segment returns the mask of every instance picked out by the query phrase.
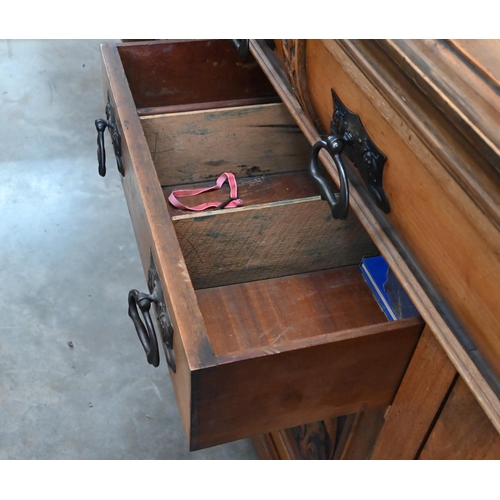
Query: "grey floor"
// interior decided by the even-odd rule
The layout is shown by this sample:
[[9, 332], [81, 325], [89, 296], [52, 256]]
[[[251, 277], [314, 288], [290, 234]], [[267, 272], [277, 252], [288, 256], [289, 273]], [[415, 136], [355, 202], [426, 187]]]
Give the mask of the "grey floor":
[[0, 40], [0, 280], [0, 459], [257, 459], [251, 441], [245, 440], [195, 452], [188, 452], [165, 362], [157, 370], [148, 365], [127, 312], [127, 295], [130, 288], [147, 289], [118, 174], [113, 167], [104, 179], [97, 175], [95, 118], [104, 117], [99, 46], [100, 40], [82, 41], [39, 41]]

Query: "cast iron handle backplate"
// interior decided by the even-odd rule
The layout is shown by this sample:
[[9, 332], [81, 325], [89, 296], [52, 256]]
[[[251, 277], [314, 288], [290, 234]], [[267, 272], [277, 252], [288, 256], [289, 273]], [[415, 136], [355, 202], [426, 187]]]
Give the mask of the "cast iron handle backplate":
[[[155, 367], [159, 367], [159, 353], [157, 339], [149, 311], [152, 302], [156, 300], [152, 295], [141, 293], [134, 289], [129, 292], [128, 299], [129, 306], [128, 310], [128, 314], [132, 320], [136, 329], [139, 339], [145, 351], [148, 362]], [[138, 307], [141, 309], [145, 324], [142, 321], [138, 312]]]
[[[314, 144], [309, 155], [309, 172], [319, 186], [322, 198], [326, 200], [330, 206], [332, 215], [335, 219], [345, 219], [348, 212], [349, 196], [348, 185], [344, 166], [341, 158], [341, 154], [344, 147], [343, 141], [338, 137], [334, 135], [329, 135], [326, 140], [321, 140]], [[324, 148], [329, 152], [335, 163], [339, 175], [340, 185], [340, 191], [338, 200], [323, 176], [320, 174], [318, 166], [318, 158], [319, 152]]]
[[118, 169], [121, 175], [124, 176], [123, 160], [121, 154], [121, 137], [117, 125], [112, 105], [108, 94], [108, 101], [106, 107], [106, 120], [100, 118], [95, 120], [95, 125], [97, 132], [97, 147], [98, 169], [99, 174], [103, 177], [106, 175], [106, 157], [104, 141], [104, 132], [107, 127], [109, 129], [111, 137]]
[[150, 292], [155, 299], [155, 306], [157, 322], [159, 326], [162, 342], [168, 366], [175, 374], [176, 370], [176, 364], [175, 355], [173, 349], [173, 339], [174, 329], [165, 300], [160, 278], [154, 261], [152, 253], [150, 256], [150, 266], [148, 272], [148, 287]]
[[332, 88], [333, 108], [333, 115], [330, 127], [330, 134], [334, 136], [339, 137], [344, 144], [344, 153], [359, 171], [362, 179], [370, 194], [379, 208], [385, 213], [390, 213], [390, 208], [389, 201], [382, 185], [383, 172], [383, 168], [387, 158], [375, 145], [370, 138], [361, 123], [359, 116], [353, 113], [344, 105], [336, 94]]

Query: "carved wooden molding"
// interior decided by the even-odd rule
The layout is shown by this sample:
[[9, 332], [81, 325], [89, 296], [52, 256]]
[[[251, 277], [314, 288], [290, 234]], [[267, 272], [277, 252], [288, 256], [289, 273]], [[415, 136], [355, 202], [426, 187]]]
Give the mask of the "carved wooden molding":
[[334, 454], [337, 442], [337, 432], [339, 428], [339, 419], [336, 418], [312, 423], [287, 429], [288, 436], [293, 442], [296, 447], [297, 454], [301, 459], [314, 460], [329, 460], [333, 459]]
[[296, 97], [305, 113], [306, 113], [320, 133], [325, 133], [314, 108], [311, 101], [307, 86], [306, 63], [306, 46], [307, 40], [289, 39], [283, 39], [281, 47], [287, 76]]

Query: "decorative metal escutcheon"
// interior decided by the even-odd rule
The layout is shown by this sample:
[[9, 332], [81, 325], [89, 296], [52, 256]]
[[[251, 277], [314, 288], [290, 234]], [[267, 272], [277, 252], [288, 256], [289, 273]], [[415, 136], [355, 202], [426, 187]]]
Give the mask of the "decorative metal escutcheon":
[[171, 370], [175, 373], [176, 371], [176, 366], [175, 355], [173, 349], [173, 336], [174, 330], [168, 309], [165, 300], [160, 278], [154, 262], [153, 256], [151, 253], [150, 266], [148, 272], [148, 287], [151, 294], [155, 299], [155, 306], [157, 321], [159, 327], [161, 339], [166, 357], [167, 363]]
[[[176, 369], [175, 355], [173, 349], [173, 335], [174, 331], [170, 316], [165, 302], [164, 295], [159, 276], [152, 255], [148, 272], [148, 286], [150, 294], [141, 293], [136, 290], [130, 290], [128, 298], [129, 308], [128, 313], [134, 324], [140, 341], [145, 351], [148, 362], [155, 367], [159, 366], [160, 361], [156, 334], [149, 311], [152, 302], [155, 306], [157, 322], [159, 327], [161, 339], [169, 368], [175, 373]], [[141, 320], [138, 313], [138, 307], [140, 308], [144, 321]]]
[[331, 134], [340, 138], [344, 144], [343, 152], [351, 161], [358, 170], [371, 196], [379, 208], [385, 213], [390, 213], [390, 204], [382, 184], [383, 172], [384, 165], [387, 158], [375, 145], [368, 135], [361, 122], [359, 116], [351, 112], [341, 101], [332, 88], [333, 107], [334, 111], [330, 127]]
[[104, 141], [104, 132], [107, 127], [110, 132], [118, 170], [123, 177], [125, 175], [124, 171], [122, 155], [121, 154], [121, 138], [116, 121], [113, 107], [108, 92], [108, 101], [105, 109], [106, 115], [106, 120], [100, 118], [95, 120], [95, 125], [97, 132], [97, 146], [98, 168], [99, 173], [103, 178], [106, 174], [106, 157]]

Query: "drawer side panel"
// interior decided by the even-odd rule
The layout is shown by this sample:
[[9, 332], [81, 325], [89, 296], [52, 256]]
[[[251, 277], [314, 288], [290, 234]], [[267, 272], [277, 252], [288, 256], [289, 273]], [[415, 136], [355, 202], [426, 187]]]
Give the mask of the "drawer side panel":
[[[207, 338], [202, 318], [197, 305], [196, 299], [175, 234], [166, 209], [164, 200], [139, 121], [116, 48], [109, 45], [102, 45], [104, 80], [104, 94], [106, 100], [108, 95], [114, 107], [120, 133], [122, 137], [122, 153], [126, 175], [121, 179], [145, 274], [147, 276], [152, 252], [161, 279], [167, 307], [170, 313], [174, 329], [174, 348], [177, 364], [177, 373], [171, 375], [184, 428], [188, 437], [190, 433], [191, 393], [191, 373], [193, 369], [213, 364], [214, 356]], [[109, 164], [115, 164], [108, 152]], [[127, 301], [124, 293], [124, 306]], [[136, 284], [131, 284], [134, 289]]]

